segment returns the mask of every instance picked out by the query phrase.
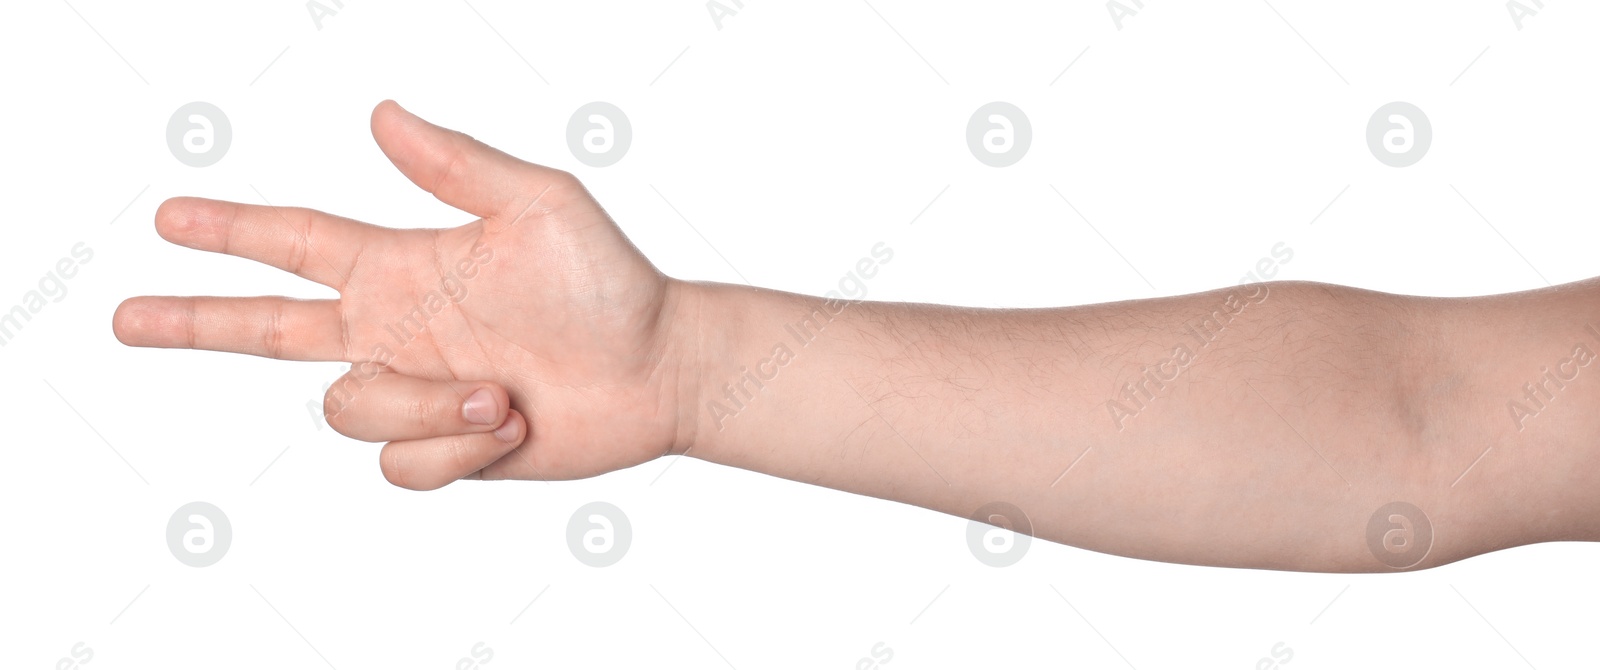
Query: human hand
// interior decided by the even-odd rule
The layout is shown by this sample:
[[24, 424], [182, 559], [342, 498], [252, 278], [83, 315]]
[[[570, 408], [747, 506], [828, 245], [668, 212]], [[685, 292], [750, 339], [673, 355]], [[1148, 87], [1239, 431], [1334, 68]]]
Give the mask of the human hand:
[[582, 185], [569, 173], [520, 161], [462, 134], [429, 124], [387, 100], [372, 112], [372, 132], [380, 148], [407, 178], [445, 203], [482, 218], [448, 229], [388, 229], [306, 209], [269, 207], [191, 198], [168, 199], [156, 213], [157, 232], [174, 244], [263, 262], [340, 291], [338, 300], [298, 300], [280, 297], [137, 297], [120, 304], [112, 323], [117, 338], [127, 345], [237, 352], [286, 360], [350, 362], [354, 367], [330, 388], [324, 405], [330, 427], [364, 441], [389, 441], [379, 456], [383, 474], [396, 485], [425, 491], [461, 478], [565, 479], [591, 476], [688, 449], [694, 423], [692, 393], [695, 346], [685, 334], [686, 285], [663, 275], [647, 261]]

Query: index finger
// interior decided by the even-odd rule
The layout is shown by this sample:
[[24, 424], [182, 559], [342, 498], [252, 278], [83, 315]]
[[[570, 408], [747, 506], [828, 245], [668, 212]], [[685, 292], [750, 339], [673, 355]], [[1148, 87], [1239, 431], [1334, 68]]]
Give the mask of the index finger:
[[246, 258], [267, 264], [336, 289], [343, 287], [363, 246], [382, 228], [309, 209], [263, 206], [189, 197], [167, 199], [158, 209], [155, 219], [158, 233], [165, 239], [181, 246]]

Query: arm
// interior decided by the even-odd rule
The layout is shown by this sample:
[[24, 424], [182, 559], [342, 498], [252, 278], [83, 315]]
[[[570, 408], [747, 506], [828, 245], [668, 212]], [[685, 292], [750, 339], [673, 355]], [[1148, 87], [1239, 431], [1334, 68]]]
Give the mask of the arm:
[[[1593, 283], [1517, 295], [1457, 300], [1411, 298], [1310, 283], [1271, 283], [1185, 296], [1050, 310], [995, 310], [826, 300], [752, 288], [682, 282], [659, 274], [572, 175], [518, 160], [384, 102], [373, 112], [373, 136], [402, 174], [441, 200], [479, 218], [458, 228], [395, 231], [313, 211], [179, 198], [157, 211], [157, 232], [179, 245], [255, 259], [339, 290], [339, 299], [143, 297], [126, 300], [113, 319], [116, 336], [127, 345], [220, 350], [286, 359], [349, 362], [353, 369], [331, 386], [325, 404], [330, 427], [357, 439], [384, 443], [379, 468], [397, 486], [431, 490], [461, 478], [570, 480], [679, 454], [965, 516], [1010, 504], [995, 521], [1053, 540], [1123, 555], [1197, 564], [1350, 571], [1427, 567], [1517, 543], [1597, 537], [1593, 411], [1600, 389], [1574, 351], [1600, 351], [1600, 297]], [[1549, 367], [1563, 388], [1530, 393], [1538, 414], [1514, 416], [1515, 401]]]
[[[842, 303], [738, 287], [699, 286], [699, 321], [727, 326], [707, 328], [694, 457], [965, 516], [996, 500], [1017, 506], [1039, 537], [1115, 554], [1184, 563], [1307, 570], [1364, 571], [1433, 566], [1506, 546], [1560, 539], [1593, 539], [1600, 484], [1593, 452], [1600, 384], [1578, 377], [1533, 395], [1548, 408], [1534, 417], [1512, 415], [1512, 398], [1533, 409], [1523, 385], [1558, 367], [1565, 377], [1587, 373], [1582, 352], [1600, 351], [1600, 334], [1585, 329], [1584, 314], [1600, 329], [1600, 282], [1524, 294], [1468, 299], [1413, 298], [1313, 283], [1277, 282], [1175, 297], [1060, 309], [994, 310], [874, 303]], [[1410, 503], [1427, 518], [1387, 509], [1376, 539], [1395, 527], [1431, 525], [1432, 543], [1420, 552], [1392, 544], [1377, 555], [1368, 540], [1373, 515], [1390, 502]], [[741, 366], [771, 378], [752, 400]], [[762, 363], [781, 347], [793, 353], [782, 367]]]

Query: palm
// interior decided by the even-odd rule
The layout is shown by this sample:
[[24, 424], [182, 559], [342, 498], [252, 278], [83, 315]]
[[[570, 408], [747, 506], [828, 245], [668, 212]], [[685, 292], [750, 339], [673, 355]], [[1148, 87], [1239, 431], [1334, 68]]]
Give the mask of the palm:
[[668, 330], [673, 288], [625, 238], [592, 196], [570, 175], [515, 160], [458, 134], [434, 128], [387, 103], [374, 113], [374, 132], [382, 148], [405, 175], [446, 202], [483, 218], [456, 229], [390, 230], [305, 210], [286, 210], [192, 200], [170, 201], [157, 216], [161, 234], [180, 244], [258, 259], [339, 289], [339, 301], [190, 298], [187, 323], [155, 320], [118, 328], [138, 344], [219, 349], [298, 360], [345, 360], [360, 370], [379, 365], [398, 373], [431, 380], [481, 380], [499, 382], [531, 425], [526, 441], [483, 471], [486, 478], [575, 478], [636, 464], [672, 450], [678, 443], [677, 378]]
[[477, 379], [498, 381], [511, 392], [513, 403], [533, 420], [538, 447], [502, 459], [488, 476], [578, 478], [633, 464], [669, 451], [676, 436], [676, 420], [665, 397], [675, 388], [663, 383], [661, 321], [667, 282], [621, 236], [607, 215], [574, 183], [547, 190], [529, 212], [481, 220], [453, 230], [395, 231], [379, 254], [364, 254], [341, 294], [353, 357], [383, 360], [396, 372], [431, 379]]

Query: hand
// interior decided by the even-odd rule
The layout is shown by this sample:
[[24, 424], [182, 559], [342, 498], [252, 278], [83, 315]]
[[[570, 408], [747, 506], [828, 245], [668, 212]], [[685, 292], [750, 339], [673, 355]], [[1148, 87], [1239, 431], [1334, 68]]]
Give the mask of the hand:
[[338, 300], [296, 300], [287, 298], [141, 297], [124, 301], [114, 316], [114, 333], [125, 345], [217, 350], [289, 360], [351, 362], [353, 369], [330, 388], [325, 404], [329, 425], [345, 435], [368, 441], [390, 441], [381, 452], [381, 468], [390, 482], [410, 488], [432, 489], [459, 478], [561, 479], [587, 477], [688, 449], [695, 407], [685, 387], [697, 380], [684, 331], [685, 284], [665, 277], [648, 262], [580, 183], [568, 173], [520, 161], [457, 132], [434, 126], [387, 100], [372, 112], [372, 132], [380, 148], [407, 178], [443, 202], [482, 218], [457, 228], [422, 230], [388, 229], [305, 209], [268, 207], [190, 198], [168, 199], [156, 213], [157, 232], [175, 244], [257, 260], [340, 291]]

